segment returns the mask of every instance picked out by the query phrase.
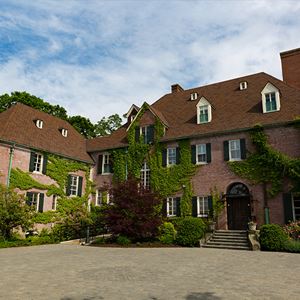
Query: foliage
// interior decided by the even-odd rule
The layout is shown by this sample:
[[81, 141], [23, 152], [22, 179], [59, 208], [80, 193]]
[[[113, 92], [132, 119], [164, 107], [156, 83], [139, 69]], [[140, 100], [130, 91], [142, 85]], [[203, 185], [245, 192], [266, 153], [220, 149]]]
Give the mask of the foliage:
[[90, 215], [91, 223], [95, 230], [95, 235], [100, 234], [106, 231], [105, 217], [105, 213], [106, 205], [98, 206], [96, 206], [92, 205], [91, 208]]
[[106, 239], [103, 237], [97, 237], [92, 243], [97, 245], [98, 244], [105, 244], [106, 243]]
[[206, 228], [206, 226], [204, 222], [199, 218], [189, 217], [186, 217], [182, 218], [178, 218], [176, 222], [176, 226], [175, 229], [177, 230], [176, 243], [183, 246], [194, 246], [198, 244], [200, 239], [202, 238], [205, 232]]
[[46, 224], [54, 222], [58, 219], [58, 213], [55, 211], [48, 211], [44, 212], [36, 212], [31, 220], [35, 223]]
[[89, 119], [81, 116], [79, 115], [75, 116], [72, 116], [68, 118], [69, 123], [81, 134], [85, 137], [87, 138], [91, 138], [96, 137], [95, 127]]
[[284, 231], [289, 235], [289, 237], [295, 240], [300, 240], [300, 220], [292, 222], [291, 222], [283, 227]]
[[298, 240], [287, 240], [284, 244], [284, 249], [286, 252], [299, 253], [300, 253], [300, 241]]
[[106, 223], [110, 231], [115, 235], [123, 235], [133, 240], [141, 240], [154, 238], [158, 233], [158, 229], [162, 222], [159, 209], [158, 208], [161, 204], [161, 198], [156, 194], [139, 186], [139, 180], [130, 177], [127, 181], [115, 183], [110, 192], [113, 197], [113, 205], [109, 205], [106, 210], [106, 218], [105, 216]]
[[276, 224], [268, 224], [260, 227], [260, 240], [261, 248], [262, 250], [271, 251], [280, 251], [284, 250], [284, 248], [285, 244], [288, 239], [287, 235], [282, 228], [282, 227]]
[[94, 132], [95, 136], [103, 136], [111, 134], [112, 132], [121, 127], [122, 120], [120, 116], [118, 114], [114, 114], [108, 117], [109, 118], [104, 117], [99, 121], [96, 123], [94, 127], [95, 127]]
[[116, 242], [117, 244], [125, 246], [131, 244], [131, 240], [125, 236], [121, 235], [120, 235], [116, 238]]
[[12, 190], [10, 190], [0, 184], [0, 233], [5, 239], [9, 239], [11, 237], [13, 229], [20, 227], [24, 230], [29, 227], [30, 227], [31, 223], [31, 219], [33, 214], [33, 209], [27, 205], [25, 203], [24, 197], [23, 197]]
[[160, 241], [164, 244], [173, 244], [175, 240], [177, 232], [174, 227], [174, 225], [170, 222], [164, 222], [162, 226], [161, 225], [160, 230], [159, 241]]
[[246, 160], [239, 162], [229, 162], [230, 169], [239, 176], [247, 179], [254, 183], [254, 184], [265, 183], [269, 185], [268, 194], [271, 198], [279, 193], [282, 189], [283, 182], [284, 178], [288, 178], [295, 182], [299, 182], [300, 178], [300, 158], [292, 158], [272, 148], [267, 142], [267, 137], [261, 126], [257, 125], [252, 130], [250, 135], [252, 141], [256, 148], [256, 152], [250, 154]]
[[220, 194], [215, 186], [214, 189], [211, 189], [212, 206], [212, 210], [210, 213], [210, 218], [216, 222], [218, 219], [218, 217], [223, 210], [224, 208], [224, 201], [221, 200]]

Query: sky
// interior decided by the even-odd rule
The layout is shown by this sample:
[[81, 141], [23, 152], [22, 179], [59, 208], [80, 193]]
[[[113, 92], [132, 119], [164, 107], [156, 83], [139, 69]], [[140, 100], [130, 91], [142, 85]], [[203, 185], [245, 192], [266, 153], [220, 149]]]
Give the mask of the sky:
[[150, 0], [76, 0], [40, 0], [30, 1], [0, 0], [0, 94], [9, 93], [16, 91], [25, 91], [53, 104], [58, 104], [66, 108], [69, 115], [82, 115], [94, 122], [116, 113], [122, 115], [127, 112], [133, 103], [139, 106], [146, 101], [151, 104], [170, 91], [171, 85], [177, 83], [187, 89], [263, 71], [281, 79], [280, 52], [300, 47], [300, 1], [263, 1], [242, 1]]

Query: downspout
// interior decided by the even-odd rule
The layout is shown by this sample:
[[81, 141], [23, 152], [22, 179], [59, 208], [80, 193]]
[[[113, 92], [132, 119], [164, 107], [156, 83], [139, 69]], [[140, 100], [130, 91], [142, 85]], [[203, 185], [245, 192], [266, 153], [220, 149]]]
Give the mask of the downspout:
[[12, 162], [13, 158], [14, 150], [15, 145], [14, 145], [10, 147], [9, 160], [8, 174], [7, 177], [7, 187], [9, 188], [10, 183], [10, 179], [12, 166]]
[[263, 185], [264, 199], [264, 216], [265, 224], [270, 224], [270, 213], [268, 205], [268, 196], [267, 189], [267, 185], [264, 181]]

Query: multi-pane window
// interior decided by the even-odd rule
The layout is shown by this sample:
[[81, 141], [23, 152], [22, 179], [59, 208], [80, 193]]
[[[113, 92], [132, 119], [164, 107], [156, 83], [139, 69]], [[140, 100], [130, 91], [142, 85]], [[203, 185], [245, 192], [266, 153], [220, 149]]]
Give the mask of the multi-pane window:
[[42, 172], [43, 158], [43, 156], [41, 154], [35, 153], [34, 156], [33, 171], [36, 172]]
[[177, 199], [172, 197], [168, 198], [167, 199], [167, 216], [172, 217], [172, 216], [176, 216], [177, 214]]
[[142, 166], [141, 173], [141, 183], [144, 187], [145, 188], [149, 189], [150, 187], [150, 169], [147, 164], [147, 162], [144, 162]]
[[293, 195], [293, 199], [292, 203], [293, 207], [293, 219], [296, 220], [300, 220], [300, 195]]
[[275, 92], [271, 92], [273, 93], [269, 93], [265, 94], [266, 106], [266, 110], [267, 112], [276, 111], [277, 109], [276, 99], [276, 95]]
[[97, 190], [96, 197], [96, 206], [101, 206], [103, 203], [103, 193], [99, 190]]
[[71, 175], [70, 178], [70, 195], [73, 196], [77, 196], [78, 194], [78, 189], [79, 177], [74, 175]]
[[176, 148], [168, 148], [167, 151], [167, 165], [175, 165], [176, 163]]
[[204, 123], [208, 122], [208, 105], [201, 105], [199, 109], [200, 116], [199, 120], [200, 118], [200, 123]]
[[197, 161], [196, 162], [200, 164], [202, 163], [206, 163], [207, 161], [206, 144], [200, 144], [196, 146], [196, 157]]
[[149, 143], [149, 126], [142, 126], [144, 127], [140, 127], [140, 134], [143, 138], [144, 143], [147, 143], [145, 144]]
[[43, 212], [44, 200], [44, 194], [35, 192], [27, 192], [26, 197], [27, 197], [26, 201], [27, 205], [31, 206], [35, 208], [35, 211]]
[[230, 140], [229, 143], [229, 160], [240, 160], [241, 158], [241, 157], [240, 140]]
[[53, 195], [52, 200], [52, 204], [51, 208], [52, 210], [56, 210], [57, 200], [57, 196], [55, 195]]
[[103, 155], [102, 168], [102, 173], [110, 173], [111, 169], [110, 164], [110, 156], [109, 154], [105, 154]]
[[197, 197], [197, 215], [200, 217], [207, 217], [209, 213], [208, 198], [209, 197]]

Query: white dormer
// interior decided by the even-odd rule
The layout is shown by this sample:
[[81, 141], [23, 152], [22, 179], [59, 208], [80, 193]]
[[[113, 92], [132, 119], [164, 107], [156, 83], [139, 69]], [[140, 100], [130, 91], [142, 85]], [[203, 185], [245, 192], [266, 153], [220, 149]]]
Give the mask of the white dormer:
[[35, 123], [38, 128], [41, 129], [43, 128], [43, 121], [38, 119], [34, 121], [36, 122]]
[[62, 136], [67, 137], [68, 133], [68, 130], [63, 128], [62, 127], [61, 132]]
[[197, 99], [198, 97], [198, 93], [196, 92], [192, 93], [191, 92], [190, 99], [192, 101], [193, 101]]
[[212, 109], [211, 105], [207, 99], [203, 97], [201, 97], [201, 98], [197, 105], [196, 104], [197, 110], [197, 124], [201, 124], [211, 122], [212, 118]]
[[261, 93], [262, 95], [262, 105], [263, 113], [266, 113], [280, 111], [280, 93], [278, 89], [273, 84], [269, 83], [267, 83]]
[[240, 90], [244, 90], [247, 89], [247, 83], [245, 80], [244, 82], [240, 82]]

